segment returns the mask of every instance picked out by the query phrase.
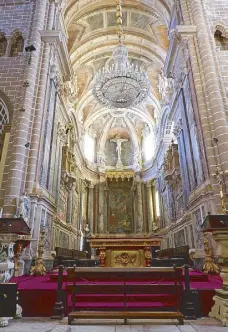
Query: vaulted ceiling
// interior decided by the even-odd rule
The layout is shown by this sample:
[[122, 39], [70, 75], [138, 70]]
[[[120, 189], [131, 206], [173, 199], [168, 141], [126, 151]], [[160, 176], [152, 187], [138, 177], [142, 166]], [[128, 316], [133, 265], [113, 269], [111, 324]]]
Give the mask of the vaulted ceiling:
[[128, 47], [129, 53], [129, 61], [135, 63], [139, 67], [147, 71], [151, 85], [151, 93], [145, 104], [131, 109], [125, 109], [120, 111], [108, 109], [98, 103], [94, 98], [92, 92], [94, 74], [110, 60], [113, 49], [117, 44], [118, 39], [116, 32], [116, 0], [70, 0], [64, 14], [68, 35], [68, 47], [74, 72], [76, 76], [78, 89], [78, 101], [76, 107], [76, 118], [79, 119], [84, 131], [92, 131], [97, 138], [98, 145], [98, 149], [102, 149], [105, 143], [106, 139], [119, 133], [123, 135], [126, 133], [131, 137], [136, 146], [140, 146], [142, 133], [147, 128], [152, 129], [156, 121], [160, 111], [160, 99], [157, 86], [159, 73], [164, 64], [168, 46], [167, 32], [173, 0], [122, 0], [123, 14], [123, 27], [124, 31], [123, 42]]

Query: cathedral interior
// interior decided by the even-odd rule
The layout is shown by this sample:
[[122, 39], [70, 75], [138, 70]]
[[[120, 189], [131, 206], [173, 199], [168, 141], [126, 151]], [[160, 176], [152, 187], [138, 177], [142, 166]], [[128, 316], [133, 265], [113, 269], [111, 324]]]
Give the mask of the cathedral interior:
[[[186, 247], [197, 271], [215, 272], [220, 261], [227, 265], [228, 251], [224, 238], [228, 242], [228, 226], [226, 217], [228, 208], [228, 2], [223, 0], [79, 0], [2, 0], [0, 22], [0, 266], [7, 263], [7, 267], [0, 268], [0, 281], [7, 282], [13, 277], [32, 274], [42, 260], [42, 268], [47, 272], [52, 271], [57, 253], [56, 249], [82, 253], [80, 257], [105, 267], [129, 268], [150, 266], [157, 251]], [[226, 229], [217, 237], [203, 231], [204, 220], [212, 216], [222, 216]], [[228, 286], [228, 268], [224, 283]], [[223, 299], [228, 307], [228, 294]]]

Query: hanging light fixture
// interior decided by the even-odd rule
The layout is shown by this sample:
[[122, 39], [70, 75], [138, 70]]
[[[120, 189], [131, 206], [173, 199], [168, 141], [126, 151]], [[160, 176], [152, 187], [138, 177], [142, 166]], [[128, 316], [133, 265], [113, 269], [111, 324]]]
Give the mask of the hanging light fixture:
[[123, 30], [122, 23], [122, 11], [121, 0], [117, 0], [116, 14], [117, 20], [117, 33], [119, 41], [118, 45], [113, 50], [111, 65], [100, 70], [95, 76], [94, 82], [93, 93], [97, 101], [104, 106], [111, 108], [129, 108], [143, 102], [148, 97], [150, 90], [150, 83], [147, 74], [129, 62], [128, 57], [128, 50], [122, 41]]

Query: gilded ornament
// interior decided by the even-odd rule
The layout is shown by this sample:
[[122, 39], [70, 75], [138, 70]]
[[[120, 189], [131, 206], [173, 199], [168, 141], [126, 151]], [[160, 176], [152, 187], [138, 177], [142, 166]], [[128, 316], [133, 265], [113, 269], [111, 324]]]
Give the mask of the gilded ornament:
[[124, 266], [125, 267], [130, 264], [131, 265], [132, 265], [136, 262], [137, 256], [136, 254], [131, 254], [124, 252], [123, 252], [119, 254], [114, 257], [116, 265], [117, 264], [119, 264]]

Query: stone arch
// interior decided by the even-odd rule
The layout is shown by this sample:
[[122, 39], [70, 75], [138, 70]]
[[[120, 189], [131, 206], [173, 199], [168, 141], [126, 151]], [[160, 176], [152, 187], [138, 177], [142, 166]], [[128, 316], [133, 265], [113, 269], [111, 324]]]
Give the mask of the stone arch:
[[0, 90], [0, 101], [2, 101], [7, 109], [8, 113], [9, 122], [7, 123], [11, 123], [12, 122], [13, 114], [13, 106], [9, 98], [4, 92]]
[[12, 35], [11, 42], [10, 56], [12, 57], [16, 56], [20, 53], [23, 52], [24, 48], [24, 37], [22, 32], [18, 30], [15, 30]]
[[1, 135], [4, 129], [4, 125], [9, 123], [9, 113], [6, 105], [2, 99], [0, 97], [0, 133]]
[[7, 44], [7, 40], [5, 34], [6, 33], [0, 32], [0, 57], [5, 56], [6, 54]]
[[228, 27], [221, 23], [217, 24], [216, 24], [213, 30], [214, 30], [214, 37], [216, 48], [216, 49], [221, 51], [228, 50]]

